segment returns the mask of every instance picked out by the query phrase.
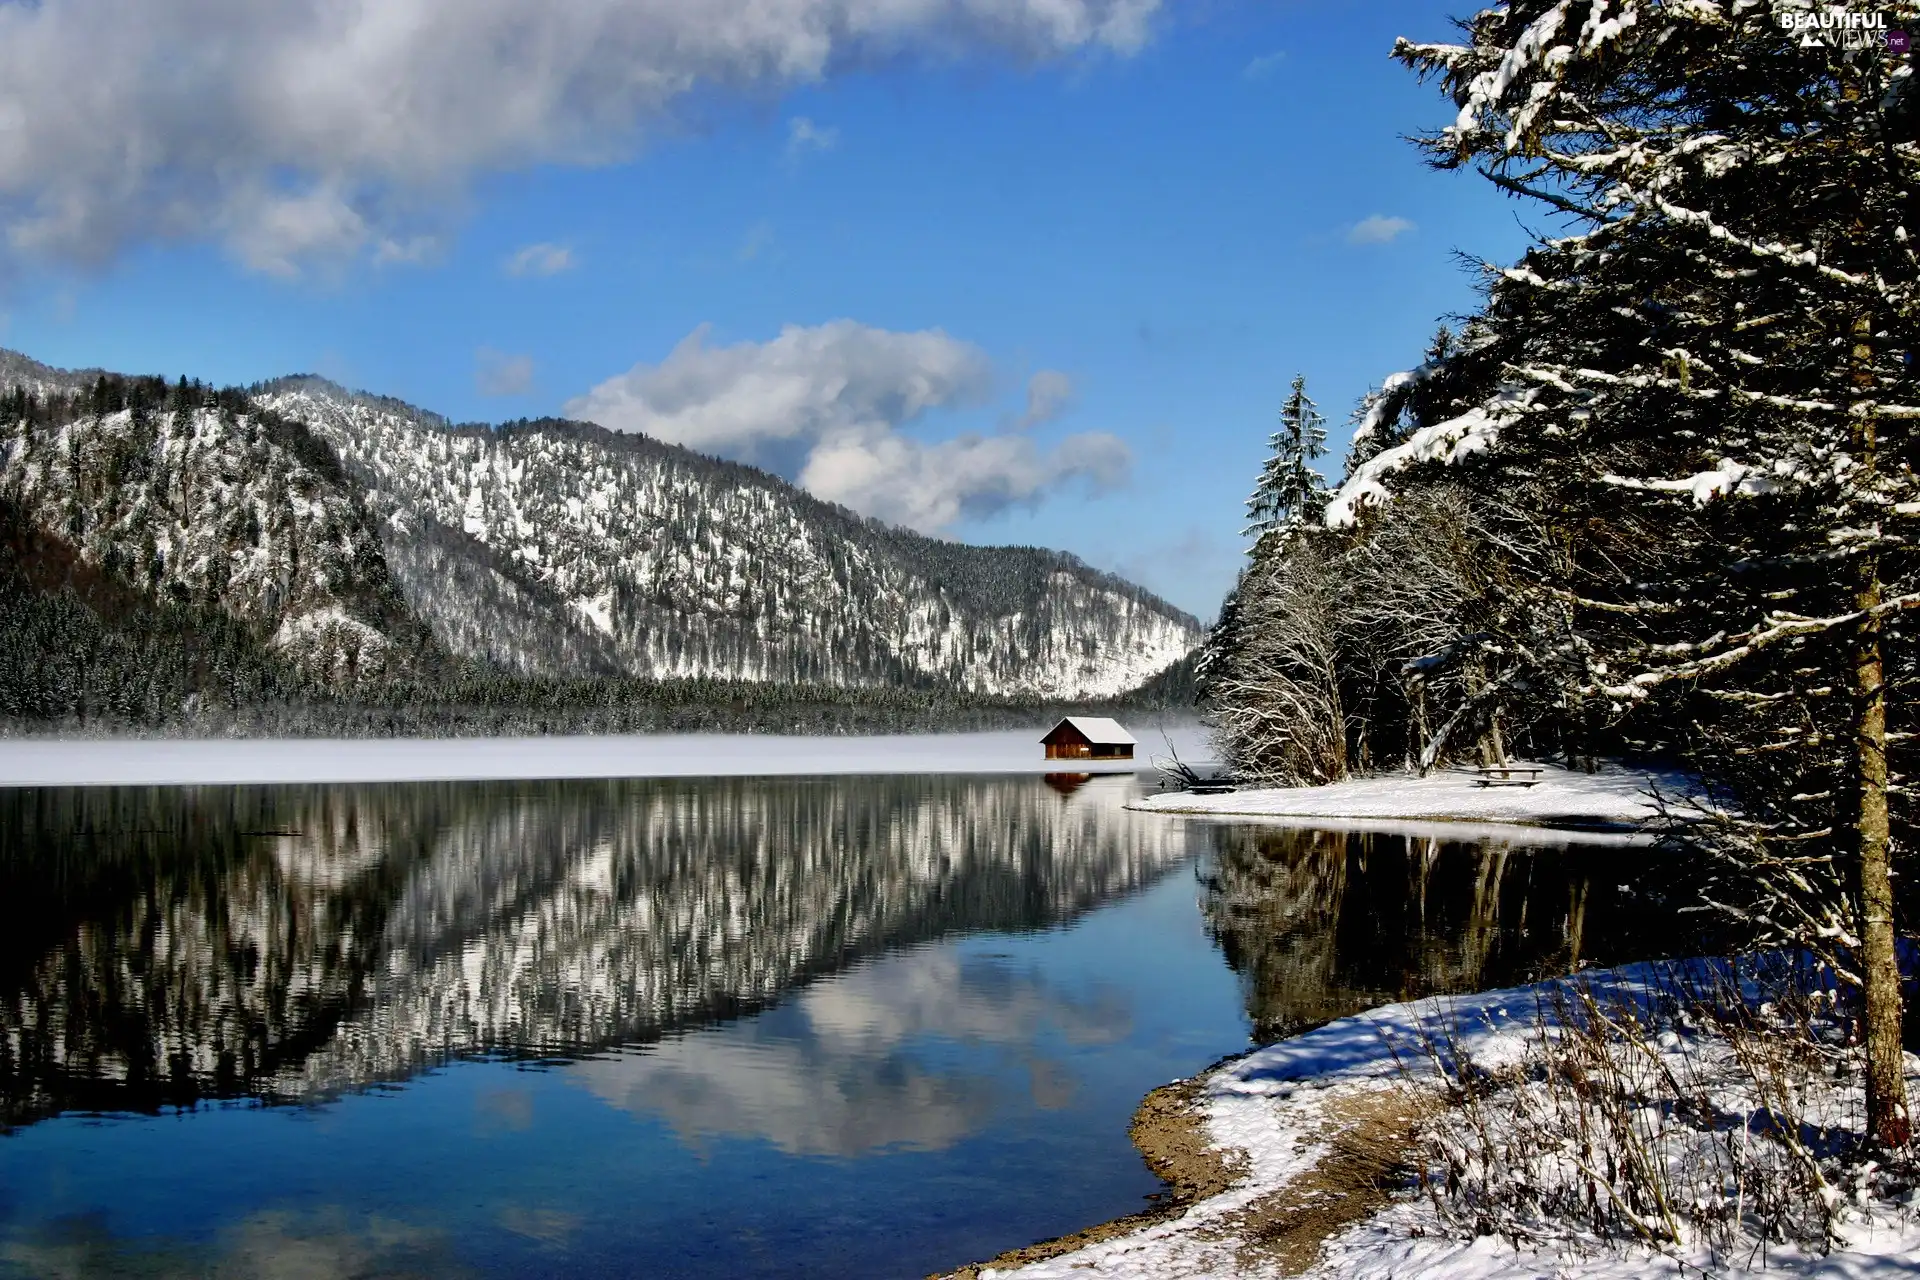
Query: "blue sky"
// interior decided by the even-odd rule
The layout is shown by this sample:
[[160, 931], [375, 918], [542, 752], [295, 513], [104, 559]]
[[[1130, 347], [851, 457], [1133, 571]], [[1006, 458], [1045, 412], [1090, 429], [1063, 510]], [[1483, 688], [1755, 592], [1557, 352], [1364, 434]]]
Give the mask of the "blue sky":
[[[25, 145], [0, 145], [0, 343], [46, 361], [241, 382], [309, 370], [471, 421], [573, 412], [772, 466], [827, 497], [966, 541], [1052, 545], [1134, 578], [1208, 619], [1238, 565], [1242, 503], [1292, 374], [1305, 373], [1340, 445], [1354, 399], [1418, 357], [1439, 318], [1474, 301], [1454, 251], [1507, 260], [1524, 245], [1521, 211], [1472, 176], [1429, 172], [1402, 136], [1445, 122], [1449, 104], [1387, 57], [1394, 37], [1445, 38], [1450, 6], [1382, 0], [912, 0], [883, 38], [853, 31], [879, 0], [782, 0], [794, 31], [729, 35], [682, 66], [654, 48], [695, 44], [746, 7], [734, 0], [475, 1], [471, 30], [340, 32], [332, 0], [286, 0], [281, 27], [255, 9], [203, 57], [205, 13], [242, 0], [0, 0], [0, 144], [11, 124]], [[125, 26], [129, 90], [57, 118], [51, 102], [65, 49]], [[225, 56], [275, 72], [236, 87]], [[366, 117], [369, 84], [407, 85]], [[318, 30], [343, 51], [317, 62]]]

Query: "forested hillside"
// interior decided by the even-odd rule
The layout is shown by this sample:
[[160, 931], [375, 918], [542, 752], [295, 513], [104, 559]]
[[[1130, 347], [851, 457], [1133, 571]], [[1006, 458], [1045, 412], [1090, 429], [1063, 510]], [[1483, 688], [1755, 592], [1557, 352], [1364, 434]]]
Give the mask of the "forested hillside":
[[1138, 588], [1052, 551], [940, 543], [819, 502], [759, 471], [567, 421], [460, 428], [408, 406], [300, 378], [245, 391], [50, 368], [6, 351], [0, 355], [0, 717], [15, 727], [140, 726], [247, 732], [518, 732], [738, 727], [836, 729], [1004, 723], [1023, 708], [1113, 700], [1160, 707], [1191, 696], [1179, 673], [1199, 637], [1197, 623]]
[[[77, 602], [108, 626], [139, 613], [221, 618], [317, 686], [343, 688], [409, 673], [434, 647], [392, 586], [371, 519], [329, 448], [301, 426], [260, 410], [238, 392], [215, 392], [200, 385], [100, 376], [85, 392], [31, 394], [20, 384], [0, 400], [0, 493], [4, 496], [13, 592], [29, 594], [85, 580]], [[20, 632], [19, 617], [8, 626], [15, 645], [8, 664], [29, 674], [28, 699], [89, 698], [86, 679], [67, 666], [73, 648]], [[79, 684], [67, 690], [54, 673], [64, 670]]]
[[585, 424], [553, 420], [461, 429], [397, 401], [354, 395], [323, 381], [302, 377], [255, 388], [258, 405], [307, 425], [334, 448], [380, 518], [383, 544], [403, 593], [451, 652], [533, 675], [590, 673], [950, 688], [981, 694], [1038, 698], [1111, 696], [1143, 683], [1188, 653], [1200, 639], [1196, 622], [1145, 592], [1059, 553], [1032, 548], [978, 547], [926, 538], [821, 502], [761, 471]]

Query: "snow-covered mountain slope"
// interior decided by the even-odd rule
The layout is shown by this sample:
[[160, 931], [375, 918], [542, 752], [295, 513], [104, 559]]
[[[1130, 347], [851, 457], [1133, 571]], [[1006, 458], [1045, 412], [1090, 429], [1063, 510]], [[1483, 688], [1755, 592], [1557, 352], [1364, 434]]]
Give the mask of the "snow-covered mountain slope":
[[31, 396], [63, 395], [91, 388], [104, 371], [96, 369], [80, 370], [64, 370], [43, 364], [17, 352], [0, 347], [0, 392], [9, 392], [18, 386]]
[[402, 593], [448, 649], [529, 674], [622, 673], [853, 684], [898, 683], [1042, 698], [1100, 697], [1135, 687], [1187, 655], [1201, 639], [1198, 623], [1149, 593], [1059, 553], [1030, 548], [985, 548], [940, 541], [883, 525], [817, 500], [764, 472], [585, 424], [556, 421], [462, 428], [397, 401], [351, 393], [319, 379], [297, 377], [254, 388], [255, 403], [308, 426], [335, 449], [380, 521], [382, 545]]
[[0, 397], [0, 491], [35, 524], [69, 544], [81, 561], [164, 600], [218, 609], [248, 625], [262, 640], [312, 674], [334, 681], [379, 677], [419, 652], [426, 636], [391, 583], [373, 523], [357, 491], [328, 450], [303, 427], [254, 411], [244, 397], [123, 379], [68, 397], [81, 376], [48, 371], [33, 382], [36, 395]]

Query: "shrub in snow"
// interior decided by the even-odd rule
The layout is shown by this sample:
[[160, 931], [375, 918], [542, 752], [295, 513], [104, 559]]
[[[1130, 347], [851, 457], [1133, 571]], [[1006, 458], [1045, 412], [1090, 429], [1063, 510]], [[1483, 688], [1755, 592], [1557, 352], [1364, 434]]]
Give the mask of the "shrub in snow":
[[1705, 1252], [1716, 1264], [1763, 1265], [1768, 1249], [1782, 1244], [1824, 1253], [1883, 1220], [1905, 1216], [1920, 1170], [1911, 1161], [1877, 1162], [1866, 1139], [1861, 1047], [1834, 986], [1801, 967], [1744, 986], [1678, 970], [1664, 989], [1646, 999], [1600, 998], [1578, 985], [1551, 988], [1526, 1044], [1498, 1043], [1470, 1053], [1441, 1026], [1431, 1030], [1422, 1048], [1442, 1088], [1420, 1074], [1407, 1085], [1421, 1109], [1426, 1162], [1420, 1177], [1442, 1224], [1464, 1236], [1500, 1234], [1518, 1246], [1547, 1244], [1582, 1251], [1635, 1243], [1686, 1258]]

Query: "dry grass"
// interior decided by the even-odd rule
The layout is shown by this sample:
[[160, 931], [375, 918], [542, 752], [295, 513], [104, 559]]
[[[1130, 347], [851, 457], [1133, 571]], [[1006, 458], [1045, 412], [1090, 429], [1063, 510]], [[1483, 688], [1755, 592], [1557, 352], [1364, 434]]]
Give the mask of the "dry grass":
[[1656, 999], [1602, 1001], [1579, 987], [1542, 1006], [1526, 1052], [1494, 1063], [1478, 1061], [1452, 1034], [1437, 1032], [1425, 1044], [1432, 1075], [1409, 1071], [1403, 1094], [1418, 1110], [1425, 1166], [1419, 1173], [1443, 1227], [1463, 1237], [1500, 1235], [1514, 1243], [1587, 1249], [1631, 1241], [1670, 1255], [1704, 1252], [1711, 1261], [1765, 1266], [1768, 1249], [1786, 1242], [1817, 1254], [1837, 1245], [1845, 1223], [1876, 1202], [1891, 1203], [1907, 1191], [1913, 1170], [1867, 1159], [1859, 1087], [1859, 1047], [1832, 988], [1775, 982], [1760, 999], [1722, 979], [1710, 983], [1679, 983]]

